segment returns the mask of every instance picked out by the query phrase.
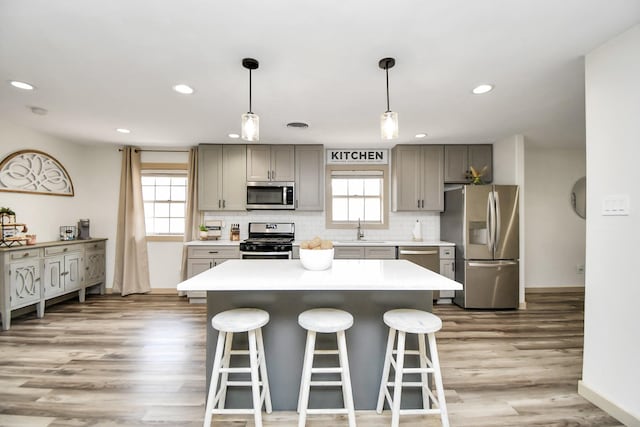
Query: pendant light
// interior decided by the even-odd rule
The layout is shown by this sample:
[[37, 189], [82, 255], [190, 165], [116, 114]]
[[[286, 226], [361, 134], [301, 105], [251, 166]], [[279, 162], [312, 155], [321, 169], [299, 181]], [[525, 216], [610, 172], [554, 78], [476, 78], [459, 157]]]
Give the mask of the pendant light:
[[381, 133], [382, 139], [394, 139], [398, 137], [398, 114], [390, 110], [389, 105], [389, 83], [388, 70], [395, 65], [395, 59], [390, 57], [379, 60], [379, 67], [385, 70], [386, 74], [386, 87], [387, 109], [381, 116], [380, 124], [381, 126]]
[[249, 70], [249, 111], [242, 115], [242, 122], [241, 126], [242, 134], [242, 139], [248, 141], [259, 141], [259, 117], [252, 112], [251, 103], [252, 99], [251, 71], [256, 69], [259, 67], [259, 63], [256, 59], [250, 58], [243, 58], [242, 63], [243, 67]]

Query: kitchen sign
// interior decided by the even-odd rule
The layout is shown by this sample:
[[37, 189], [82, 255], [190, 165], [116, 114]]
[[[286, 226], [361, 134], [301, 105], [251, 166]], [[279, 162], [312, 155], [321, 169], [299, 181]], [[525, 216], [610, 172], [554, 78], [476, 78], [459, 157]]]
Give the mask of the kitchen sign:
[[326, 152], [327, 157], [325, 162], [328, 164], [388, 164], [388, 149], [327, 149]]

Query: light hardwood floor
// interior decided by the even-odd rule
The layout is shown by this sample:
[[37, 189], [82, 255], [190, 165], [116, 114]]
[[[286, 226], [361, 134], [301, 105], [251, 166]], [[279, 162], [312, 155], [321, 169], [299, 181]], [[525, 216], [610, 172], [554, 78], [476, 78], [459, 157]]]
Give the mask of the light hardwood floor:
[[[155, 295], [121, 297], [108, 295], [88, 297], [85, 305], [70, 301], [49, 307], [43, 320], [28, 314], [14, 321], [10, 331], [0, 332], [0, 426], [58, 427], [111, 426], [201, 426], [204, 412], [204, 367], [205, 309], [204, 305], [189, 305], [182, 297]], [[576, 394], [577, 382], [581, 375], [583, 336], [583, 294], [571, 292], [530, 295], [526, 311], [471, 311], [452, 306], [439, 306], [433, 311], [445, 321], [438, 340], [451, 426], [621, 426], [618, 422]], [[264, 416], [265, 426], [297, 426], [297, 413], [275, 412]], [[388, 413], [380, 416], [372, 412], [357, 412], [358, 426], [380, 427], [390, 424]], [[220, 427], [241, 427], [254, 425], [250, 416], [217, 416], [212, 425]], [[438, 416], [406, 416], [401, 418], [401, 427], [440, 426]], [[346, 426], [346, 418], [339, 416], [310, 416], [307, 426]]]

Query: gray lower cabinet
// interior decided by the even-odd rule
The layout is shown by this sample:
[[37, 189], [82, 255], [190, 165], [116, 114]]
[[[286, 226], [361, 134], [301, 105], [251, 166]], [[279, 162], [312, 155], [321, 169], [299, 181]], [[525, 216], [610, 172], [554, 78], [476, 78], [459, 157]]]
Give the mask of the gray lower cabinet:
[[484, 170], [481, 178], [484, 183], [492, 183], [492, 144], [476, 144], [474, 145], [445, 145], [444, 150], [444, 183], [467, 183], [471, 182], [471, 165], [479, 173]]
[[[187, 278], [190, 278], [209, 269], [221, 264], [227, 260], [240, 258], [239, 245], [219, 246], [221, 245], [213, 245], [209, 246], [189, 246], [187, 253]], [[188, 291], [187, 296], [192, 303], [202, 303], [206, 302], [206, 291]]]
[[397, 258], [395, 246], [340, 246], [334, 248], [334, 259], [395, 259]]
[[324, 211], [325, 188], [324, 167], [324, 147], [321, 145], [297, 145], [295, 148], [295, 209], [299, 211]]
[[444, 182], [443, 178], [444, 158], [444, 149], [442, 145], [396, 145], [392, 150], [392, 211], [444, 211]]
[[212, 145], [204, 144], [198, 146], [198, 204], [199, 210], [207, 211], [234, 210], [246, 210], [246, 145]]
[[86, 289], [93, 286], [100, 286], [100, 292], [104, 294], [105, 284], [105, 239], [92, 239], [84, 241], [58, 242], [47, 242], [28, 247], [20, 246], [0, 249], [0, 308], [2, 323], [2, 331], [10, 328], [12, 311], [35, 305], [37, 317], [40, 318], [44, 316], [45, 301], [71, 293], [78, 292], [80, 303], [85, 300]]

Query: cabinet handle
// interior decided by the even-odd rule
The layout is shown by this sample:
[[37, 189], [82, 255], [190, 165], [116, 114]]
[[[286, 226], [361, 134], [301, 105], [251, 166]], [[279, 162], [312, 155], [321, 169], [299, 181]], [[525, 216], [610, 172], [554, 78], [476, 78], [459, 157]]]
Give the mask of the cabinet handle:
[[28, 251], [27, 253], [25, 253], [21, 256], [25, 257], [28, 257], [29, 255]]
[[271, 175], [271, 179], [275, 180], [276, 175], [274, 170], [273, 172], [272, 170]]
[[417, 208], [420, 208], [420, 201], [418, 198], [417, 203]]
[[225, 208], [226, 208], [226, 200], [223, 199], [222, 202], [222, 207]]
[[424, 208], [424, 199], [423, 199], [421, 204], [421, 208]]
[[63, 252], [67, 252], [68, 250], [68, 248], [63, 248]]
[[40, 280], [39, 276], [38, 278], [35, 278], [34, 280], [35, 282], [39, 282]]
[[268, 180], [272, 179], [271, 178], [271, 173], [269, 170], [267, 174]]
[[216, 254], [219, 252], [217, 251], [208, 251], [209, 254]]
[[218, 203], [218, 207], [221, 208], [221, 201], [219, 198]]

